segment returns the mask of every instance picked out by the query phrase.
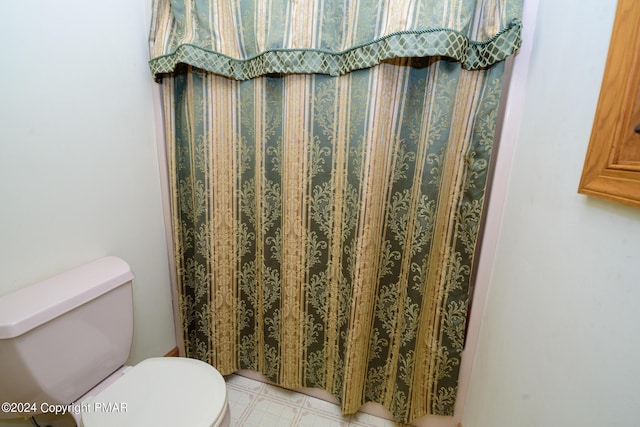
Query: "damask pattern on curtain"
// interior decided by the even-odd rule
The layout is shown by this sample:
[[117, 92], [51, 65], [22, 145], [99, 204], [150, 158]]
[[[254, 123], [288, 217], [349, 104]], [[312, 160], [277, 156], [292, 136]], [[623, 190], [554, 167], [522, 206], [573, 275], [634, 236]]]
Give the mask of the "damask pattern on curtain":
[[314, 387], [325, 389], [340, 400], [344, 413], [353, 413], [365, 402], [378, 402], [390, 410], [398, 421], [408, 422], [426, 414], [452, 415], [464, 335], [469, 289], [502, 84], [503, 60], [520, 46], [520, 2], [515, 0], [312, 0], [238, 0], [234, 1], [156, 0], [151, 35], [151, 69], [163, 85], [180, 313], [187, 356], [207, 361], [226, 374], [242, 369], [258, 370], [270, 380], [289, 388]]

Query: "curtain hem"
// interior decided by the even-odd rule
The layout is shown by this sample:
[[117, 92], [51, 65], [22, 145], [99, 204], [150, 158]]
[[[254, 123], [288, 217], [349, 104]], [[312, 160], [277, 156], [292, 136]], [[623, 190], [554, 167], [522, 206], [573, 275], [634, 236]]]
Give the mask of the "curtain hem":
[[270, 49], [250, 58], [242, 59], [233, 58], [222, 53], [191, 44], [182, 44], [171, 53], [154, 58], [149, 61], [151, 71], [157, 80], [164, 74], [173, 72], [178, 64], [187, 64], [223, 76], [238, 80], [246, 80], [270, 74], [323, 74], [333, 76], [340, 76], [359, 69], [370, 68], [392, 58], [437, 56], [451, 58], [461, 63], [464, 68], [472, 70], [485, 68], [503, 60], [515, 52], [521, 45], [521, 22], [515, 18], [508, 26], [489, 39], [481, 42], [470, 40], [462, 33], [449, 29], [433, 29], [397, 32], [341, 52], [316, 49]]

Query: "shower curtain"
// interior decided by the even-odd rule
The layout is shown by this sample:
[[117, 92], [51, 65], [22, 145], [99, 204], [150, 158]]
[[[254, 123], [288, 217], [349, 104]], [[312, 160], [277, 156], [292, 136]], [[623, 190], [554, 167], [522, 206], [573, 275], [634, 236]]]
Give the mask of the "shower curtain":
[[520, 2], [515, 0], [155, 0], [150, 40], [152, 73], [163, 86], [179, 302], [186, 356], [208, 361], [226, 375], [242, 368], [259, 371], [272, 381], [289, 388], [314, 387], [326, 390], [339, 399], [344, 413], [354, 413], [364, 402], [378, 402], [390, 410], [398, 421], [407, 422], [426, 414], [451, 415], [454, 407], [473, 263], [502, 86], [503, 60], [520, 47]]

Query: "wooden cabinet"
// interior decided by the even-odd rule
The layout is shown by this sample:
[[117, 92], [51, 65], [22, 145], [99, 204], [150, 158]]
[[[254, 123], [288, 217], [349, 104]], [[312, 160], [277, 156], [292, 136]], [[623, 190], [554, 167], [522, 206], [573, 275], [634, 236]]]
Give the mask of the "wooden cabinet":
[[601, 91], [579, 189], [580, 193], [611, 200], [634, 206], [640, 207], [640, 0], [619, 0]]

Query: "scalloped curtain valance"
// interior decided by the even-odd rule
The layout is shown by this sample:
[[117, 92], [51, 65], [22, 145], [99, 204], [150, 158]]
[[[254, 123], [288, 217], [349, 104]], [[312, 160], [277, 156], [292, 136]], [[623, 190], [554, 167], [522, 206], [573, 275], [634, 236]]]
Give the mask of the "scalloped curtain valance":
[[239, 80], [244, 80], [271, 74], [311, 73], [338, 76], [359, 69], [368, 68], [394, 58], [440, 56], [454, 59], [467, 69], [483, 68], [505, 59], [520, 47], [521, 1], [453, 0], [317, 0], [313, 1], [291, 0], [238, 0], [216, 1], [184, 0], [157, 0], [154, 5], [150, 42], [151, 54], [150, 67], [155, 77], [172, 72], [178, 64], [183, 63], [217, 74]]

